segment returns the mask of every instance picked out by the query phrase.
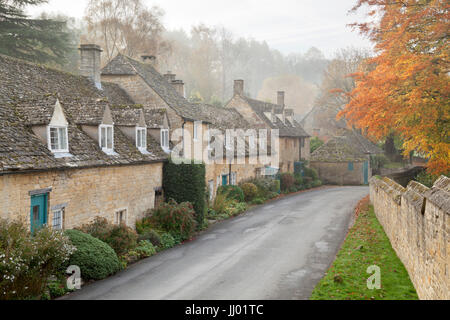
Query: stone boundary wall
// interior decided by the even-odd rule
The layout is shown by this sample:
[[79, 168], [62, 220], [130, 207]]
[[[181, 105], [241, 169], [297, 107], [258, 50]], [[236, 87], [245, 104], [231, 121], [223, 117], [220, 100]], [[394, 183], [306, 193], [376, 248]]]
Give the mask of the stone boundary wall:
[[379, 179], [375, 177], [370, 180], [370, 197], [378, 219], [382, 225], [394, 249], [406, 268], [421, 300], [450, 300], [450, 179], [442, 175], [431, 189], [413, 181], [405, 188], [388, 178]]

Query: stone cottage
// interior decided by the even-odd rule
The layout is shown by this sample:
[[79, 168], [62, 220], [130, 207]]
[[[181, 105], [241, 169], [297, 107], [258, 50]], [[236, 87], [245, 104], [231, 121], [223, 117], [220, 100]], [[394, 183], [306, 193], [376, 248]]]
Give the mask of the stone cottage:
[[311, 156], [310, 166], [318, 171], [319, 177], [324, 183], [343, 185], [367, 185], [372, 175], [372, 171], [370, 165], [370, 160], [371, 156], [384, 153], [375, 145], [356, 131], [346, 129], [341, 131], [340, 135], [333, 138], [314, 152]]
[[294, 118], [294, 111], [285, 107], [285, 93], [281, 91], [277, 93], [277, 104], [274, 104], [253, 99], [246, 97], [244, 93], [244, 80], [235, 80], [234, 85], [234, 97], [227, 103], [226, 108], [232, 108], [238, 111], [253, 128], [262, 129], [279, 129], [279, 148], [280, 152], [279, 157], [279, 168], [281, 172], [288, 172], [293, 173], [295, 163], [304, 160], [310, 160], [310, 136], [306, 133], [302, 127]]
[[[99, 78], [103, 81], [118, 84], [130, 97], [134, 103], [142, 104], [149, 108], [161, 108], [166, 110], [170, 127], [167, 137], [172, 146], [182, 143], [184, 157], [199, 160], [205, 160], [202, 152], [199, 158], [195, 153], [196, 147], [204, 150], [209, 147], [207, 142], [202, 135], [210, 129], [218, 129], [225, 133], [225, 129], [247, 129], [251, 126], [237, 111], [218, 108], [204, 104], [197, 104], [189, 102], [185, 97], [183, 80], [178, 80], [170, 71], [163, 75], [156, 70], [153, 65], [154, 59], [149, 59], [147, 55], [142, 57], [141, 62], [121, 54], [120, 54], [113, 59], [101, 70], [97, 68], [97, 64], [90, 64], [95, 67], [94, 71], [86, 71], [86, 75], [97, 74], [92, 78]], [[236, 184], [243, 180], [255, 177], [261, 172], [263, 165], [253, 165], [249, 163], [249, 155], [247, 154], [247, 165], [234, 165], [227, 163], [214, 163], [206, 165], [206, 182], [210, 191], [210, 196], [214, 195], [218, 187], [225, 184]], [[189, 141], [184, 133], [182, 137], [174, 137], [175, 129], [182, 129], [189, 134]], [[101, 52], [99, 48], [93, 51], [94, 59], [91, 55], [91, 60], [98, 61]], [[92, 45], [81, 46], [81, 50], [91, 50]]]
[[[153, 208], [161, 193], [162, 181], [162, 166], [167, 157], [159, 137], [168, 129], [169, 123], [164, 110], [146, 110], [132, 101], [128, 94], [115, 84], [102, 82], [97, 76], [77, 76], [0, 55], [0, 160], [0, 218], [19, 219], [28, 224], [32, 230], [46, 223], [56, 229], [68, 229], [80, 226], [97, 216], [102, 216], [115, 223], [125, 223], [132, 228], [145, 211]], [[89, 61], [99, 63], [91, 59], [84, 59], [82, 54], [82, 67], [86, 70], [91, 68]], [[83, 54], [87, 55], [97, 51], [97, 47], [91, 47]]]

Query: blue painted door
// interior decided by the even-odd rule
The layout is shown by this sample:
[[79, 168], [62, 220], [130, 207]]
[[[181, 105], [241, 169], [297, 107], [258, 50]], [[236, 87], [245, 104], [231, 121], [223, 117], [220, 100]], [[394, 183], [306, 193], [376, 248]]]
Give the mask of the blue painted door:
[[223, 175], [222, 178], [222, 185], [224, 186], [228, 185], [228, 177], [227, 175]]
[[363, 171], [364, 169], [364, 183], [365, 185], [369, 184], [369, 164], [367, 160], [365, 163], [364, 161]]
[[47, 196], [45, 193], [44, 195], [40, 195], [32, 196], [31, 199], [31, 210], [30, 214], [31, 224], [31, 232], [33, 232], [37, 230], [43, 226], [47, 223]]

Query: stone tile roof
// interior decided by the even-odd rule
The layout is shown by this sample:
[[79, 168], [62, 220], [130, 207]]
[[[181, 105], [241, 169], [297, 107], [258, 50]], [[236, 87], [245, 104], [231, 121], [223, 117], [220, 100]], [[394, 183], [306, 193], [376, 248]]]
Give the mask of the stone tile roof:
[[165, 77], [149, 64], [142, 63], [124, 55], [119, 54], [102, 69], [102, 75], [138, 75], [182, 118], [191, 121], [202, 121], [207, 122], [208, 120], [204, 118], [199, 105], [191, 103], [177, 92], [173, 85], [168, 82]]
[[115, 106], [119, 106], [134, 105], [135, 103], [132, 99], [127, 93], [127, 92], [118, 85], [113, 83], [103, 82], [102, 83], [102, 88], [105, 95], [108, 99], [111, 104]]
[[166, 111], [165, 109], [148, 109], [138, 105], [133, 105], [129, 106], [115, 106], [111, 107], [111, 111], [114, 119], [115, 124], [123, 126], [135, 126], [139, 123], [140, 119], [141, 111], [144, 115], [147, 128], [155, 129], [163, 127]]
[[[115, 148], [116, 156], [108, 156], [99, 148], [98, 143], [81, 130], [80, 125], [97, 125], [101, 123], [105, 108], [110, 105], [106, 93], [115, 87], [107, 85], [105, 92], [98, 90], [88, 78], [81, 77], [0, 55], [0, 174], [24, 170], [44, 170], [64, 168], [136, 164], [164, 161], [167, 157], [155, 140], [149, 134], [148, 139], [148, 147], [149, 155], [144, 155], [135, 148], [134, 142], [129, 139], [118, 129], [114, 130]], [[33, 126], [49, 124], [57, 100], [59, 100], [69, 123], [69, 151], [74, 156], [66, 158], [57, 158], [47, 149], [47, 144], [40, 140], [32, 131]], [[116, 98], [125, 99], [121, 92]]]
[[[291, 123], [287, 121], [285, 123], [277, 117], [273, 123], [264, 113], [271, 113], [273, 109], [276, 114], [283, 114], [282, 108], [278, 105], [253, 99], [246, 97], [242, 97], [250, 106], [259, 117], [264, 121], [273, 129], [279, 129], [280, 137], [311, 137], [303, 128], [298, 122], [294, 121]], [[293, 114], [292, 109], [286, 109], [286, 115]]]
[[311, 161], [332, 162], [360, 161], [364, 161], [368, 160], [368, 155], [383, 153], [382, 150], [358, 133], [352, 130], [345, 130], [342, 135], [335, 137], [312, 153], [311, 157]]

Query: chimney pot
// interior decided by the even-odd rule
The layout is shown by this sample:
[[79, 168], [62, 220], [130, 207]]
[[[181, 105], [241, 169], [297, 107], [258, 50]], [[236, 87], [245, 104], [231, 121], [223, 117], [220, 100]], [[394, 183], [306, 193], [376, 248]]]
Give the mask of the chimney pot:
[[171, 83], [179, 94], [185, 98], [185, 94], [184, 83], [182, 80], [172, 80]]
[[85, 76], [91, 79], [94, 83], [98, 89], [101, 89], [101, 75], [100, 71], [101, 61], [101, 54], [102, 50], [100, 46], [93, 44], [82, 44], [79, 49], [80, 51], [80, 69], [81, 75]]
[[235, 80], [234, 83], [234, 95], [237, 95], [244, 96], [244, 80]]
[[141, 55], [141, 61], [146, 64], [149, 64], [154, 65], [156, 61], [156, 56], [152, 55]]
[[166, 75], [165, 73], [164, 75], [165, 79], [170, 83], [173, 81], [175, 81], [176, 75], [171, 73], [171, 71], [167, 71]]

